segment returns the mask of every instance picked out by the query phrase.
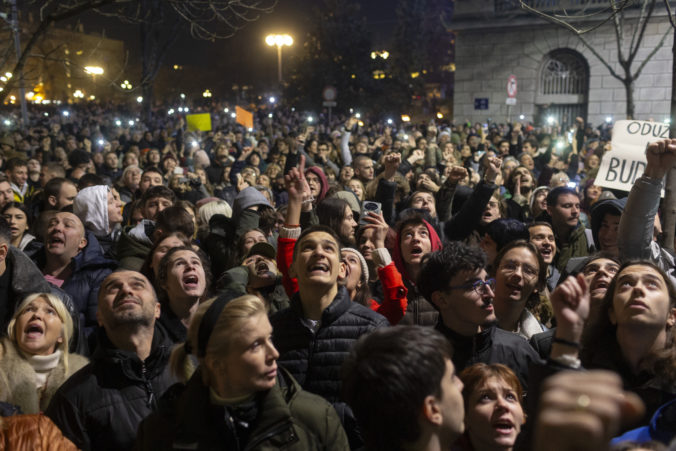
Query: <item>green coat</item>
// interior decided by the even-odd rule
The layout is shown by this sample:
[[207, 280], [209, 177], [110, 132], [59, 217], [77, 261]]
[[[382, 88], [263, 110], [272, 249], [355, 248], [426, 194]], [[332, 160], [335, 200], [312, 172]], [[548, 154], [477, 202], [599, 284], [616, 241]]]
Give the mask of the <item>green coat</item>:
[[590, 247], [587, 238], [585, 229], [580, 223], [572, 232], [567, 243], [561, 243], [557, 236], [556, 240], [557, 250], [555, 266], [562, 274], [567, 263], [571, 258], [580, 257], [585, 257], [590, 255]]
[[[239, 446], [239, 450], [296, 450], [300, 451], [323, 450], [349, 450], [347, 439], [336, 412], [330, 404], [322, 398], [303, 390], [288, 372], [279, 368], [277, 385], [260, 396], [257, 416], [246, 444]], [[142, 450], [198, 449], [205, 450], [225, 449], [228, 428], [223, 409], [211, 404], [209, 388], [203, 384], [199, 369], [186, 385], [178, 384], [171, 388], [161, 400], [157, 411], [146, 418], [140, 425], [135, 449]]]

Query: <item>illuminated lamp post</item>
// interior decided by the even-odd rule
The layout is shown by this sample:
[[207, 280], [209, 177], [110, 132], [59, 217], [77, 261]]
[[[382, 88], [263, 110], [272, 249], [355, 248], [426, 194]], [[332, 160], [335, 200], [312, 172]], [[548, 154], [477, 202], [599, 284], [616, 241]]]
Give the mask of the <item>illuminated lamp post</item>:
[[281, 85], [282, 81], [282, 46], [289, 46], [293, 45], [293, 39], [290, 35], [286, 34], [271, 34], [266, 37], [265, 41], [267, 45], [272, 47], [275, 46], [277, 47], [278, 62], [278, 81]]

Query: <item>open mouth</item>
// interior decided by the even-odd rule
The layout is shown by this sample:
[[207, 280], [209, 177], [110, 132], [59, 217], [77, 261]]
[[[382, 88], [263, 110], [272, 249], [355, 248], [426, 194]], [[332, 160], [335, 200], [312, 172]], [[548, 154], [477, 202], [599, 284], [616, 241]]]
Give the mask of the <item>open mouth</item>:
[[609, 282], [606, 280], [599, 280], [595, 282], [591, 288], [591, 291], [595, 291], [600, 289], [607, 290], [609, 286]]
[[317, 274], [321, 275], [326, 274], [329, 272], [329, 268], [328, 264], [324, 263], [316, 263], [308, 267], [310, 275]]
[[65, 244], [65, 240], [58, 236], [54, 235], [49, 237], [49, 243], [50, 245], [57, 244]]
[[499, 420], [493, 423], [493, 426], [499, 434], [509, 434], [513, 431], [515, 427], [513, 422], [505, 419], [506, 420]]
[[39, 323], [35, 322], [27, 324], [27, 325], [24, 331], [25, 334], [30, 338], [36, 338], [41, 336], [44, 334], [44, 330], [43, 326]]
[[266, 262], [264, 261], [260, 261], [262, 262], [257, 263], [255, 267], [256, 274], [259, 275], [263, 275], [269, 272], [270, 272], [270, 270]]
[[190, 274], [183, 277], [183, 283], [186, 288], [193, 289], [198, 287], [199, 283], [199, 277], [194, 274]]
[[549, 247], [545, 248], [541, 248], [540, 251], [541, 255], [543, 258], [551, 256], [552, 252], [552, 249]]
[[423, 251], [422, 247], [418, 246], [413, 246], [413, 247], [410, 252], [412, 257], [413, 256], [419, 257], [423, 255]]
[[507, 284], [507, 288], [509, 289], [512, 294], [519, 294], [522, 292], [523, 288], [521, 285], [511, 284]]

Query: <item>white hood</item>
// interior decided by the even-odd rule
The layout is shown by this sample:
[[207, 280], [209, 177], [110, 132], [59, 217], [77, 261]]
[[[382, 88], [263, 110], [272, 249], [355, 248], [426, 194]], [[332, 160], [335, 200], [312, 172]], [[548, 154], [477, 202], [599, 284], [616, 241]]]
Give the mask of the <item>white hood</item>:
[[73, 213], [78, 216], [86, 228], [94, 233], [95, 236], [103, 236], [108, 235], [109, 231], [108, 204], [108, 197], [109, 187], [102, 185], [98, 185], [85, 188], [78, 192], [73, 204]]

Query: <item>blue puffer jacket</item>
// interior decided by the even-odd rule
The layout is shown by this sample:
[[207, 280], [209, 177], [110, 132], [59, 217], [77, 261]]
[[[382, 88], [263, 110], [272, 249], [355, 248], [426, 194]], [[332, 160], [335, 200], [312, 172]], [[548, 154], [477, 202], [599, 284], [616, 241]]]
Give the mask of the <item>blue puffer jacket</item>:
[[[86, 231], [87, 246], [72, 260], [72, 276], [66, 280], [60, 288], [72, 297], [75, 306], [80, 316], [80, 323], [83, 327], [85, 336], [89, 336], [97, 325], [96, 313], [97, 309], [99, 288], [104, 279], [118, 266], [117, 262], [104, 257], [102, 249], [93, 233]], [[37, 266], [44, 269], [45, 263], [44, 248], [36, 256]]]
[[99, 288], [103, 281], [119, 265], [115, 261], [105, 258], [101, 247], [93, 233], [86, 231], [86, 237], [88, 244], [73, 260], [72, 276], [60, 287], [69, 294], [73, 299], [76, 307], [80, 313], [81, 323], [84, 327], [85, 335], [89, 335], [97, 325], [96, 313], [97, 309]]

